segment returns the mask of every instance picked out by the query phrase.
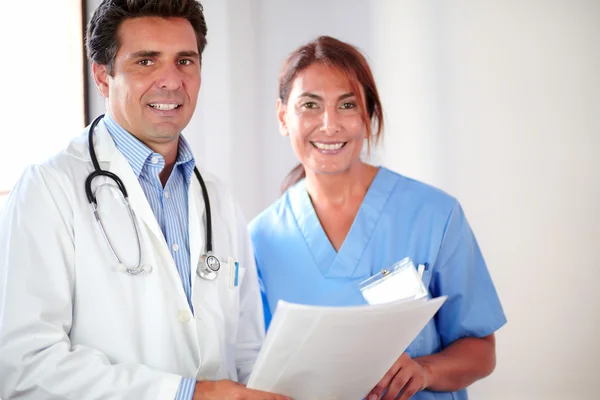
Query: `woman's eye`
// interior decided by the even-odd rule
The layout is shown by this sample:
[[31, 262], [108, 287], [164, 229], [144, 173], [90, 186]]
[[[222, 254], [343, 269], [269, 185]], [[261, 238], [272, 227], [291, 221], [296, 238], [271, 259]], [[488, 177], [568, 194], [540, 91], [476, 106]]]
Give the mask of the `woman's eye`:
[[341, 108], [344, 109], [352, 109], [357, 107], [356, 103], [350, 102], [344, 102], [346, 103], [342, 103]]

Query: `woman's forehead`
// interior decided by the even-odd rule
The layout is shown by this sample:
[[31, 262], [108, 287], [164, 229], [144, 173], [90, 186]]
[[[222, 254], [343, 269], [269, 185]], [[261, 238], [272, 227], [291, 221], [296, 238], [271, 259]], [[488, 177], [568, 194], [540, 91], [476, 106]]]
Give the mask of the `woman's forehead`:
[[324, 93], [337, 92], [349, 93], [353, 91], [353, 86], [351, 81], [345, 72], [338, 68], [333, 66], [329, 66], [321, 63], [315, 63], [300, 71], [293, 82], [292, 91], [297, 96], [305, 92], [315, 93], [320, 92]]

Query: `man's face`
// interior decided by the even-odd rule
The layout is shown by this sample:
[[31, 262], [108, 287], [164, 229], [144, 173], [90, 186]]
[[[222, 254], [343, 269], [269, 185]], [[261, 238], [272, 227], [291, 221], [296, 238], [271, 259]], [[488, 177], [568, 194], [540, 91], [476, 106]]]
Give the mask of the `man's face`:
[[117, 123], [150, 147], [154, 144], [160, 145], [178, 139], [180, 133], [190, 121], [195, 109], [200, 86], [200, 60], [195, 33], [188, 20], [181, 18], [140, 17], [127, 19], [122, 22], [118, 32], [120, 46], [114, 61], [112, 76], [108, 75], [106, 66], [94, 64], [94, 75], [98, 86], [103, 96], [107, 98], [108, 110]]

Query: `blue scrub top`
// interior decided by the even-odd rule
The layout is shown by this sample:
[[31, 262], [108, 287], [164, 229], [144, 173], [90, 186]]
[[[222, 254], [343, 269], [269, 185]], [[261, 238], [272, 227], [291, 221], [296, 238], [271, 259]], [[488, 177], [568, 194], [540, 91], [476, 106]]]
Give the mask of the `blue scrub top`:
[[[342, 247], [336, 252], [325, 233], [313, 207], [303, 181], [290, 188], [282, 197], [253, 220], [250, 228], [261, 285], [267, 327], [278, 300], [314, 305], [345, 306], [367, 304], [359, 289], [359, 283], [408, 256], [414, 263], [427, 265], [423, 275], [423, 280], [432, 297], [448, 296], [447, 301], [406, 350], [412, 358], [439, 352], [453, 342], [464, 337], [482, 337], [492, 334], [507, 322], [500, 302], [474, 235], [457, 200], [443, 192], [425, 184], [405, 177], [381, 167], [368, 190]], [[432, 392], [425, 390], [411, 397], [416, 400], [467, 399], [466, 391], [451, 393]]]

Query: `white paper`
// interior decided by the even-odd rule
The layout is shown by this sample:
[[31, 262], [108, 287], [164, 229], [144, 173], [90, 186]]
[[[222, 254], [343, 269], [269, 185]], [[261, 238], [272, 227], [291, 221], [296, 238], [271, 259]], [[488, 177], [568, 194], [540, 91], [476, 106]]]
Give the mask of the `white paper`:
[[278, 305], [262, 349], [249, 380], [248, 387], [289, 396], [296, 400], [342, 400], [362, 399], [374, 387], [442, 305], [446, 298], [441, 297], [433, 299], [421, 299], [383, 304], [351, 307], [322, 307], [301, 305], [280, 301]]

